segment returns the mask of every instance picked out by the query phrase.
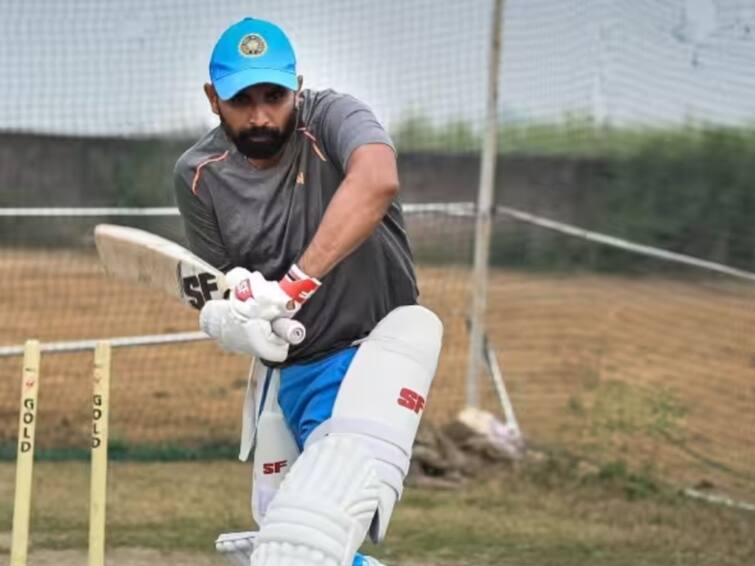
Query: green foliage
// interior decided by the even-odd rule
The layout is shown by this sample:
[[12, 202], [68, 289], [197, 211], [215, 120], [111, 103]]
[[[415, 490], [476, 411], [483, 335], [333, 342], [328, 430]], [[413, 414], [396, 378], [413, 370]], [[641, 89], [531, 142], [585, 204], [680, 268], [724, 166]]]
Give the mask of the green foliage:
[[[596, 124], [589, 116], [574, 114], [556, 122], [534, 122], [502, 124], [499, 129], [499, 152], [503, 155], [560, 156], [566, 159], [590, 159], [599, 174], [583, 182], [581, 189], [588, 211], [577, 209], [574, 216], [582, 227], [643, 244], [722, 263], [747, 270], [755, 269], [755, 128], [694, 125], [661, 128], [604, 126]], [[622, 250], [604, 247], [519, 224], [513, 229], [499, 229], [493, 234], [491, 264], [550, 270], [583, 269], [605, 271], [625, 271], [639, 266], [641, 270], [657, 271], [661, 266], [639, 262], [637, 256]], [[395, 137], [401, 150], [458, 153], [480, 150], [480, 133], [456, 121], [438, 126], [422, 116], [412, 116], [398, 126]]]
[[[685, 136], [656, 132], [633, 151], [610, 161], [609, 176], [602, 207], [604, 211], [597, 229], [613, 235], [747, 269], [755, 269], [755, 231], [753, 225], [755, 208], [755, 131], [720, 129], [691, 131]], [[603, 266], [613, 267], [620, 259], [615, 253], [602, 255]]]
[[619, 133], [610, 128], [597, 126], [589, 115], [568, 114], [563, 121], [553, 122], [536, 121], [532, 122], [517, 122], [498, 126], [498, 153], [514, 154], [588, 156], [592, 157], [609, 153], [616, 141], [617, 134], [627, 140], [631, 132], [623, 130]]
[[648, 471], [640, 472], [631, 471], [623, 461], [614, 461], [601, 466], [598, 472], [587, 480], [622, 492], [628, 501], [633, 501], [643, 499], [659, 494], [662, 490]]
[[455, 120], [442, 125], [436, 125], [426, 116], [413, 114], [402, 120], [393, 133], [393, 137], [397, 145], [401, 150], [414, 151], [465, 153], [480, 150], [480, 138], [479, 133], [475, 131], [469, 123], [462, 120]]
[[185, 144], [164, 140], [144, 140], [130, 145], [129, 149], [115, 159], [113, 165], [113, 181], [115, 185], [115, 206], [124, 207], [157, 206], [170, 206], [173, 202], [173, 170], [176, 160]]
[[[723, 138], [730, 143], [717, 148], [723, 152], [734, 149], [735, 153], [742, 147], [738, 144], [743, 142], [751, 148], [755, 142], [755, 126], [749, 124], [738, 127], [732, 127], [690, 123], [679, 126], [614, 125], [597, 123], [589, 113], [567, 113], [561, 120], [541, 120], [502, 122], [498, 127], [497, 146], [500, 154], [553, 155], [597, 158], [633, 156], [659, 146], [676, 148], [678, 154], [684, 156], [689, 150], [702, 144], [715, 147]], [[481, 148], [482, 128], [460, 119], [438, 124], [423, 114], [411, 114], [403, 119], [391, 132], [400, 151], [458, 153], [477, 151]]]

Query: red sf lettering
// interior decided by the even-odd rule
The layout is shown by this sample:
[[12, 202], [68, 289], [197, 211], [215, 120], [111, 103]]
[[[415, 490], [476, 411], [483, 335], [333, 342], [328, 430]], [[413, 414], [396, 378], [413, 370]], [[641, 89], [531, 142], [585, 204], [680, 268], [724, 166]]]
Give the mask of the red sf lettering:
[[398, 400], [398, 404], [418, 414], [425, 408], [425, 399], [413, 390], [406, 388], [402, 388]]
[[287, 465], [287, 460], [272, 462], [267, 463], [263, 463], [263, 474], [268, 475], [280, 473]]

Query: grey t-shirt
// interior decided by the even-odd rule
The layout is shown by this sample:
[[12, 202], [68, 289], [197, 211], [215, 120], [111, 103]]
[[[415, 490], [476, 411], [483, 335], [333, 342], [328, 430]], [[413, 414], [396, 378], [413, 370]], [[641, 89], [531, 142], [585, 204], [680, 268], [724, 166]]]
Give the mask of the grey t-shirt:
[[[281, 160], [272, 168], [261, 170], [252, 166], [227, 137], [221, 126], [213, 129], [182, 155], [177, 162], [174, 175], [176, 195], [191, 251], [223, 271], [239, 266], [259, 271], [269, 280], [279, 280], [300, 257], [310, 242], [332, 197], [345, 176], [346, 165], [352, 152], [361, 145], [379, 143], [393, 147], [391, 140], [368, 107], [353, 97], [331, 91], [304, 90], [298, 111], [297, 128], [285, 146]], [[367, 335], [388, 312], [397, 307], [416, 303], [418, 294], [412, 258], [399, 202], [394, 200], [379, 226], [368, 239], [324, 278], [322, 286], [295, 316], [307, 327], [307, 337], [301, 345], [291, 348], [285, 365], [310, 361], [336, 351]]]

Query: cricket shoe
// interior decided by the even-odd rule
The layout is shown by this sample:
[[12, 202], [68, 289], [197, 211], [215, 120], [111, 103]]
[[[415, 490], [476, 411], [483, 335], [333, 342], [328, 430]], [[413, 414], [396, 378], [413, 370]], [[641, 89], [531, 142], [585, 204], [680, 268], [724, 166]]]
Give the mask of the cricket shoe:
[[249, 566], [250, 557], [254, 549], [254, 543], [257, 535], [257, 531], [248, 531], [244, 532], [222, 533], [215, 542], [217, 551], [233, 566]]

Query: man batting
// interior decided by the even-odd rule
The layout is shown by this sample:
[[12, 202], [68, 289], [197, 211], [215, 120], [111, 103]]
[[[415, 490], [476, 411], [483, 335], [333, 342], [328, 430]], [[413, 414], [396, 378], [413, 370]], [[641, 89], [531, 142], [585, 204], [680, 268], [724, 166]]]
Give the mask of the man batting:
[[[379, 564], [376, 560], [356, 553], [368, 534], [376, 542], [382, 542], [408, 470], [412, 446], [439, 357], [443, 325], [433, 313], [417, 304], [418, 293], [412, 257], [397, 196], [399, 186], [394, 144], [368, 107], [353, 97], [330, 91], [303, 90], [292, 46], [282, 30], [270, 22], [248, 18], [233, 25], [220, 36], [210, 59], [210, 82], [204, 89], [212, 110], [220, 119], [220, 126], [207, 133], [178, 160], [175, 171], [176, 196], [192, 251], [225, 273], [232, 290], [229, 300], [207, 302], [200, 314], [200, 326], [225, 349], [255, 356], [245, 410], [242, 458], [254, 447], [252, 510], [260, 531], [220, 536], [218, 547], [238, 563], [259, 566], [342, 566]], [[300, 345], [290, 345], [272, 332], [271, 321], [281, 317], [294, 317], [306, 326], [307, 337]]]

